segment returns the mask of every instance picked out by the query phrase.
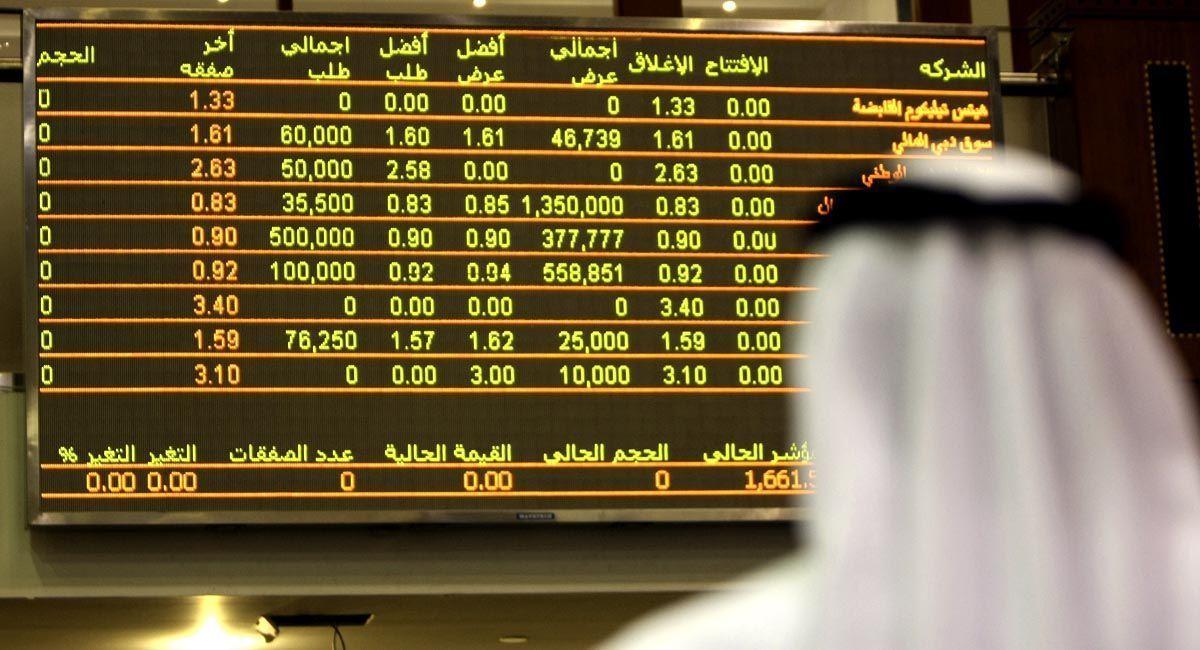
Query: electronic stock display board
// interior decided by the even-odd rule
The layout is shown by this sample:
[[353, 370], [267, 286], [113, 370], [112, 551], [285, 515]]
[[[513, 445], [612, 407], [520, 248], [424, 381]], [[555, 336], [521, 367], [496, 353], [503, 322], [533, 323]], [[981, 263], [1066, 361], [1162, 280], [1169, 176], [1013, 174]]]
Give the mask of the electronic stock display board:
[[791, 306], [808, 290], [798, 273], [823, 259], [803, 235], [807, 227], [835, 215], [842, 194], [903, 181], [913, 159], [955, 162], [989, 158], [1000, 138], [994, 33], [963, 28], [754, 21], [475, 19], [461, 17], [82, 11], [46, 11], [25, 14], [25, 128], [30, 522], [37, 524], [479, 521], [773, 520], [797, 515], [816, 488], [820, 454], [790, 422], [789, 411], [814, 399], [796, 375], [808, 352], [795, 344], [805, 319]]

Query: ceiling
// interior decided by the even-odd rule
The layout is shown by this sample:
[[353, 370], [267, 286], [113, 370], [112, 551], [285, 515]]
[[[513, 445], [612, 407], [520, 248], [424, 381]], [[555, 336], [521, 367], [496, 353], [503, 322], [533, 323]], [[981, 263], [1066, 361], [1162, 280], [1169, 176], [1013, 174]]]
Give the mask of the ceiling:
[[232, 597], [0, 600], [0, 646], [7, 649], [72, 650], [289, 650], [330, 648], [332, 634], [329, 628], [283, 628], [278, 638], [268, 646], [251, 628], [261, 614], [331, 614], [374, 613], [374, 619], [365, 627], [343, 629], [347, 650], [434, 648], [449, 650], [512, 647], [511, 640], [527, 639], [514, 647], [541, 650], [591, 647], [639, 616], [680, 597], [676, 594], [629, 594], [471, 595], [392, 597]]
[[[736, 0], [737, 10], [730, 15], [722, 9], [722, 0], [683, 0], [683, 12], [685, 16], [722, 16], [746, 18], [802, 19], [819, 17], [827, 5], [839, 0]], [[471, 0], [308, 0], [293, 0], [297, 11], [347, 11], [349, 6], [355, 11], [440, 13], [480, 12], [473, 7]], [[489, 0], [482, 13], [505, 14], [579, 16], [612, 16], [614, 0]], [[239, 0], [229, 0], [231, 4]]]
[[[496, 15], [612, 16], [614, 0], [488, 0], [484, 8], [476, 9], [470, 0], [293, 0], [295, 11], [407, 13], [476, 13]], [[789, 19], [895, 20], [895, 0], [736, 0], [736, 12], [728, 13], [722, 9], [723, 0], [683, 0], [684, 16]], [[23, 7], [113, 7], [272, 10], [276, 5], [276, 0], [9, 0], [0, 4]]]

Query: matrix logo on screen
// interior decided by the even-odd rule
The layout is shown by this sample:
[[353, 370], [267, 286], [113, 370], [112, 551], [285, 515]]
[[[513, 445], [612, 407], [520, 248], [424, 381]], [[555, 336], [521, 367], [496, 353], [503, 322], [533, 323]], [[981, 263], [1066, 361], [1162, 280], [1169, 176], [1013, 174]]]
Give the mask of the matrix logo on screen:
[[806, 275], [824, 256], [805, 231], [838, 212], [839, 196], [904, 181], [911, 160], [928, 159], [951, 165], [988, 158], [998, 138], [992, 44], [980, 31], [901, 27], [803, 33], [686, 30], [685, 23], [597, 21], [586, 26], [400, 19], [296, 16], [290, 24], [273, 15], [116, 13], [91, 21], [67, 10], [27, 14], [26, 92], [31, 440], [38, 446], [31, 472], [31, 519], [36, 523], [721, 520], [792, 517], [815, 490], [818, 458], [796, 416], [815, 398], [803, 383]]

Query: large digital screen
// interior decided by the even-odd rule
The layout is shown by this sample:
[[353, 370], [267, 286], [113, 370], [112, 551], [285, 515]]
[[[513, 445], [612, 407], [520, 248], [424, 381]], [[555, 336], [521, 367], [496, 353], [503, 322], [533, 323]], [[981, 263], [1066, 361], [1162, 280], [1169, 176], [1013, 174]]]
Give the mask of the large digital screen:
[[795, 342], [806, 321], [794, 302], [809, 291], [798, 272], [822, 262], [805, 229], [837, 214], [839, 196], [902, 181], [914, 159], [955, 162], [989, 158], [1000, 137], [994, 33], [966, 28], [701, 20], [599, 20], [43, 10], [24, 17], [29, 509], [34, 524], [745, 520], [794, 517], [818, 487], [819, 449], [810, 449], [789, 413], [818, 398], [797, 381], [806, 354]]

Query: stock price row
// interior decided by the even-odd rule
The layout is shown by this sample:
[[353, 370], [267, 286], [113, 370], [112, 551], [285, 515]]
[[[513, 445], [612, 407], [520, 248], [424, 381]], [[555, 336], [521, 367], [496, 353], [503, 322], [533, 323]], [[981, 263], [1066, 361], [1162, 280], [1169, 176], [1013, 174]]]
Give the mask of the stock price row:
[[[229, 355], [213, 359], [208, 355], [162, 353], [158, 354], [44, 356], [39, 378], [44, 393], [111, 393], [234, 392], [327, 393], [342, 392], [453, 393], [502, 392], [575, 393], [591, 391], [615, 393], [800, 392], [788, 384], [784, 358], [796, 355], [680, 354], [518, 354], [396, 355], [364, 353], [290, 357], [273, 353]], [[435, 332], [428, 330], [415, 333], [424, 338], [435, 338]]]
[[310, 252], [285, 253], [273, 250], [202, 252], [184, 249], [114, 249], [97, 253], [95, 249], [45, 251], [38, 265], [38, 278], [45, 289], [125, 288], [142, 283], [186, 289], [198, 284], [223, 288], [312, 288], [417, 289], [439, 286], [445, 289], [468, 290], [478, 287], [518, 287], [528, 291], [559, 286], [563, 291], [580, 290], [690, 292], [788, 293], [802, 289], [791, 285], [787, 261], [810, 258], [812, 254], [612, 252], [569, 252], [513, 251], [491, 254], [468, 251], [427, 251], [403, 254], [385, 251], [338, 252], [330, 255]]
[[[135, 244], [145, 249], [184, 249], [203, 255], [205, 251], [271, 250], [286, 255], [308, 252], [328, 254], [375, 254], [412, 255], [424, 251], [466, 251], [477, 257], [504, 255], [514, 251], [557, 253], [592, 252], [602, 257], [607, 253], [637, 252], [648, 255], [657, 251], [667, 258], [673, 253], [725, 252], [768, 256], [775, 253], [800, 252], [800, 237], [777, 221], [679, 220], [672, 219], [632, 220], [599, 223], [545, 219], [508, 222], [498, 220], [458, 221], [390, 219], [374, 220], [350, 217], [292, 222], [284, 217], [249, 220], [213, 218], [200, 223], [183, 216], [176, 219], [105, 219], [93, 214], [89, 219], [62, 220], [44, 214], [38, 229], [39, 252], [44, 255], [67, 254], [74, 250], [126, 250]], [[797, 225], [789, 219], [783, 225]]]
[[45, 498], [65, 500], [85, 499], [158, 501], [193, 497], [247, 501], [286, 498], [326, 498], [374, 500], [403, 499], [408, 503], [424, 500], [460, 500], [473, 497], [526, 498], [550, 497], [592, 499], [608, 497], [666, 498], [707, 496], [766, 497], [813, 493], [817, 477], [809, 462], [772, 463], [768, 462], [731, 463], [732, 467], [699, 463], [655, 463], [641, 467], [590, 462], [530, 467], [534, 462], [468, 467], [357, 467], [353, 464], [333, 463], [328, 467], [269, 465], [190, 468], [165, 466], [131, 469], [46, 464]]
[[978, 124], [988, 119], [987, 91], [950, 89], [810, 88], [803, 92], [784, 86], [729, 87], [608, 87], [599, 92], [550, 86], [439, 87], [389, 87], [321, 85], [292, 85], [282, 94], [278, 87], [239, 81], [238, 85], [158, 83], [154, 79], [128, 80], [119, 86], [121, 93], [96, 92], [114, 84], [44, 76], [35, 101], [41, 117], [64, 117], [57, 112], [70, 111], [70, 117], [141, 112], [161, 118], [163, 113], [184, 113], [209, 120], [251, 114], [281, 115], [280, 119], [302, 119], [313, 115], [358, 122], [390, 116], [420, 122], [452, 116], [455, 122], [510, 121], [509, 116], [553, 117], [570, 126], [611, 126], [629, 123], [673, 123], [678, 125], [745, 122], [786, 123], [797, 120], [854, 120], [865, 123], [952, 124]]

